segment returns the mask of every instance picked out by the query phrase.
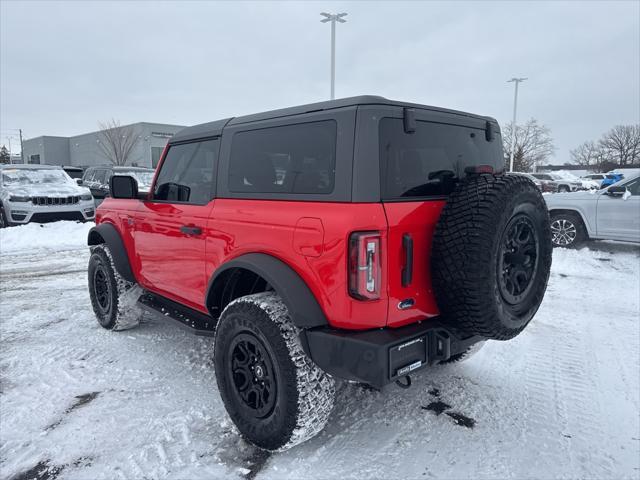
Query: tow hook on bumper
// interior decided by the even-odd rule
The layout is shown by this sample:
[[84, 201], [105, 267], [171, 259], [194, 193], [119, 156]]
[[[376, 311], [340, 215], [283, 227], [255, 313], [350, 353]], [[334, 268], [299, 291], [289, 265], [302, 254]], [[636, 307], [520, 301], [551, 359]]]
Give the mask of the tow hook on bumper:
[[[406, 377], [398, 378], [395, 382], [399, 387], [403, 389], [407, 389], [411, 387], [411, 377], [408, 375], [404, 376]], [[402, 378], [404, 378], [404, 382], [403, 383]]]

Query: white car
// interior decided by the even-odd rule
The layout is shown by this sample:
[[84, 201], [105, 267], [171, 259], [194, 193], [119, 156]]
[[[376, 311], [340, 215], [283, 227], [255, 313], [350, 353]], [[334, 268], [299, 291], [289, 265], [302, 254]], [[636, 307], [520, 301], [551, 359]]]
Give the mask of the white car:
[[554, 246], [567, 247], [577, 246], [589, 239], [608, 240], [615, 240], [640, 243], [640, 175], [636, 174], [598, 191], [565, 193], [545, 196], [551, 219], [552, 241]]
[[4, 227], [32, 222], [42, 223], [59, 220], [69, 220], [86, 221], [93, 220], [95, 215], [95, 209], [92, 196], [88, 188], [80, 187], [60, 166], [38, 165], [0, 165], [0, 227]]
[[600, 188], [600, 186], [606, 175], [603, 173], [595, 173], [597, 174], [591, 174], [585, 175], [580, 179], [583, 181], [583, 185], [585, 181], [590, 182], [592, 182], [597, 185], [597, 188]]

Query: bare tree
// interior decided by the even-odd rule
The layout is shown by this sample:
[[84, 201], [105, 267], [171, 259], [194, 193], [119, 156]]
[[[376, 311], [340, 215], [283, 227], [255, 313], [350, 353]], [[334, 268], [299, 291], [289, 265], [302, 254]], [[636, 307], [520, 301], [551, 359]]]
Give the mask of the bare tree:
[[[523, 125], [517, 126], [515, 138], [514, 161], [514, 171], [527, 172], [540, 165], [545, 163], [548, 159], [554, 153], [555, 149], [549, 128], [543, 125], [538, 124], [537, 120], [532, 118]], [[508, 168], [512, 145], [511, 137], [512, 133], [512, 125], [508, 124], [504, 130], [503, 137], [506, 141], [505, 144], [505, 163]]]
[[2, 145], [0, 149], [0, 164], [7, 164], [11, 163], [11, 157], [9, 152], [6, 146]]
[[140, 138], [135, 129], [131, 126], [122, 126], [119, 121], [113, 119], [109, 121], [99, 123], [100, 130], [98, 144], [103, 155], [112, 163], [117, 166], [123, 166], [130, 162], [131, 155]]
[[589, 167], [598, 167], [605, 159], [605, 152], [598, 143], [591, 141], [587, 141], [576, 148], [570, 151], [571, 163], [582, 166]]
[[599, 142], [599, 145], [605, 153], [606, 159], [620, 166], [624, 166], [636, 163], [640, 163], [640, 124], [634, 125], [620, 125], [616, 126], [602, 136]]

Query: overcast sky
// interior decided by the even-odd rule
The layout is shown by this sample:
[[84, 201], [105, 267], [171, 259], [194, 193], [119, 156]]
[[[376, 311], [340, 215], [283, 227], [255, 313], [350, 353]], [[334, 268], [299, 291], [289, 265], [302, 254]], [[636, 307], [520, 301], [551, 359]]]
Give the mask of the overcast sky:
[[347, 23], [337, 25], [336, 97], [370, 94], [494, 116], [503, 126], [512, 120], [513, 84], [505, 81], [514, 76], [530, 77], [521, 85], [518, 109], [519, 122], [534, 117], [551, 128], [557, 149], [554, 164], [569, 160], [569, 150], [586, 140], [595, 139], [615, 124], [640, 123], [640, 2], [480, 2], [236, 2], [36, 2], [0, 0], [0, 145], [20, 127], [27, 138], [43, 135], [73, 135], [95, 130], [99, 121], [115, 118], [124, 124], [142, 121], [190, 125], [232, 116], [323, 100], [329, 97], [330, 25], [320, 23], [319, 11], [348, 12]]

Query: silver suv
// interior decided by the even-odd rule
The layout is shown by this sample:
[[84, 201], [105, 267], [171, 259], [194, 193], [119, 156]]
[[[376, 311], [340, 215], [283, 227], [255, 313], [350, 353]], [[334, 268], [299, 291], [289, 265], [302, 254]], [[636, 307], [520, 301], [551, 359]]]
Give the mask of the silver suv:
[[88, 189], [78, 186], [61, 167], [44, 165], [0, 165], [0, 227], [36, 222], [41, 223], [59, 220], [69, 220], [86, 221], [94, 219], [95, 211], [92, 195]]
[[568, 247], [577, 246], [589, 239], [626, 241], [640, 243], [640, 175], [637, 174], [599, 191], [566, 193], [545, 196], [551, 220], [552, 239], [554, 246]]

